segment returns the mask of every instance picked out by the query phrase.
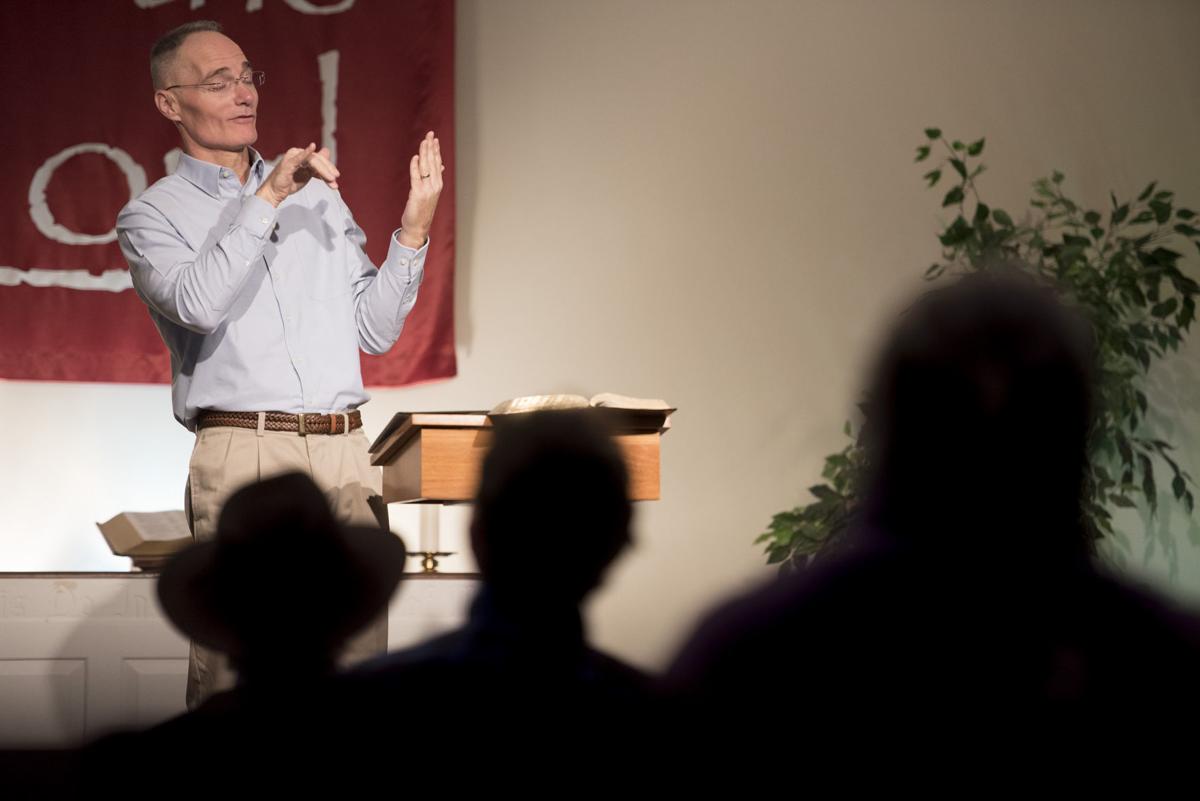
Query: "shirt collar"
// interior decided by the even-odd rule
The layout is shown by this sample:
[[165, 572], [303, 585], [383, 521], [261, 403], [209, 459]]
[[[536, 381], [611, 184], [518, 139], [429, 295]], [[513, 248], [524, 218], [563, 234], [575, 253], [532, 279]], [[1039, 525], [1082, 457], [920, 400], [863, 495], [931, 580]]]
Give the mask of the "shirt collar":
[[[219, 181], [224, 168], [219, 165], [197, 159], [182, 153], [175, 173], [214, 198], [221, 198]], [[261, 180], [265, 169], [265, 163], [260, 154], [254, 148], [249, 148], [249, 154], [251, 165], [251, 174]]]

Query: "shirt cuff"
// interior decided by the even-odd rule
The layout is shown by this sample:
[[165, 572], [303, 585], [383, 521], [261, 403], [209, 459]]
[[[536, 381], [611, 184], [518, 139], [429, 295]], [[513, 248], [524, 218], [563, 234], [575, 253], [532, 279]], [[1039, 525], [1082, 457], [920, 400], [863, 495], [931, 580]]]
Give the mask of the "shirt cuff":
[[399, 268], [400, 274], [405, 276], [408, 282], [415, 280], [419, 282], [423, 274], [423, 267], [430, 240], [427, 236], [425, 242], [418, 250], [402, 244], [398, 238], [401, 229], [397, 228], [392, 235], [386, 263]]
[[238, 216], [238, 223], [252, 235], [257, 238], [262, 239], [273, 229], [279, 209], [256, 195], [250, 195], [245, 201]]
[[400, 235], [401, 227], [391, 232], [391, 244], [402, 249], [410, 255], [423, 254], [430, 248], [430, 237], [425, 236], [425, 244], [415, 250], [403, 244], [400, 240]]

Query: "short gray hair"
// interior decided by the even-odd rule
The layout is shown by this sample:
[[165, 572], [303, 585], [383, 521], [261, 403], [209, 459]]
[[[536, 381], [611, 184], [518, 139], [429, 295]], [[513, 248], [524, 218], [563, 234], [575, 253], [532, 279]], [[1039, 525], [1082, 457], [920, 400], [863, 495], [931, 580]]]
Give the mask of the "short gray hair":
[[178, 49], [189, 35], [200, 32], [223, 32], [220, 24], [211, 20], [196, 20], [179, 26], [160, 37], [151, 48], [150, 66], [153, 85], [155, 89], [166, 88], [166, 73], [173, 62]]

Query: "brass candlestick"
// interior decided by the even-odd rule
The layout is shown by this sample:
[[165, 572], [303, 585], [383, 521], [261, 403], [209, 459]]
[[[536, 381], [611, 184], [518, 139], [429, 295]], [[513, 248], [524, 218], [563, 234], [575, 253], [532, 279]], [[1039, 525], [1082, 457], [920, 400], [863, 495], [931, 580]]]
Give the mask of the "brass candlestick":
[[438, 573], [438, 557], [446, 557], [454, 554], [456, 552], [426, 551], [419, 551], [408, 554], [412, 558], [421, 558], [422, 573], [429, 574], [434, 573]]

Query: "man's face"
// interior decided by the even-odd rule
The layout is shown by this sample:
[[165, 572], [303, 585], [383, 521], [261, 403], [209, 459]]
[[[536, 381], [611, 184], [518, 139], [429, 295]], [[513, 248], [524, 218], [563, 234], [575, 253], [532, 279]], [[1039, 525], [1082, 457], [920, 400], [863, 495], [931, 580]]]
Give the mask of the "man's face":
[[[185, 136], [201, 147], [210, 150], [239, 151], [257, 140], [256, 117], [258, 94], [254, 85], [235, 81], [232, 85], [219, 92], [203, 86], [190, 86], [158, 91], [158, 106], [164, 115], [182, 125]], [[235, 79], [249, 71], [251, 66], [238, 45], [226, 36], [215, 32], [200, 32], [188, 36], [179, 48], [167, 74], [167, 86], [203, 84]]]

